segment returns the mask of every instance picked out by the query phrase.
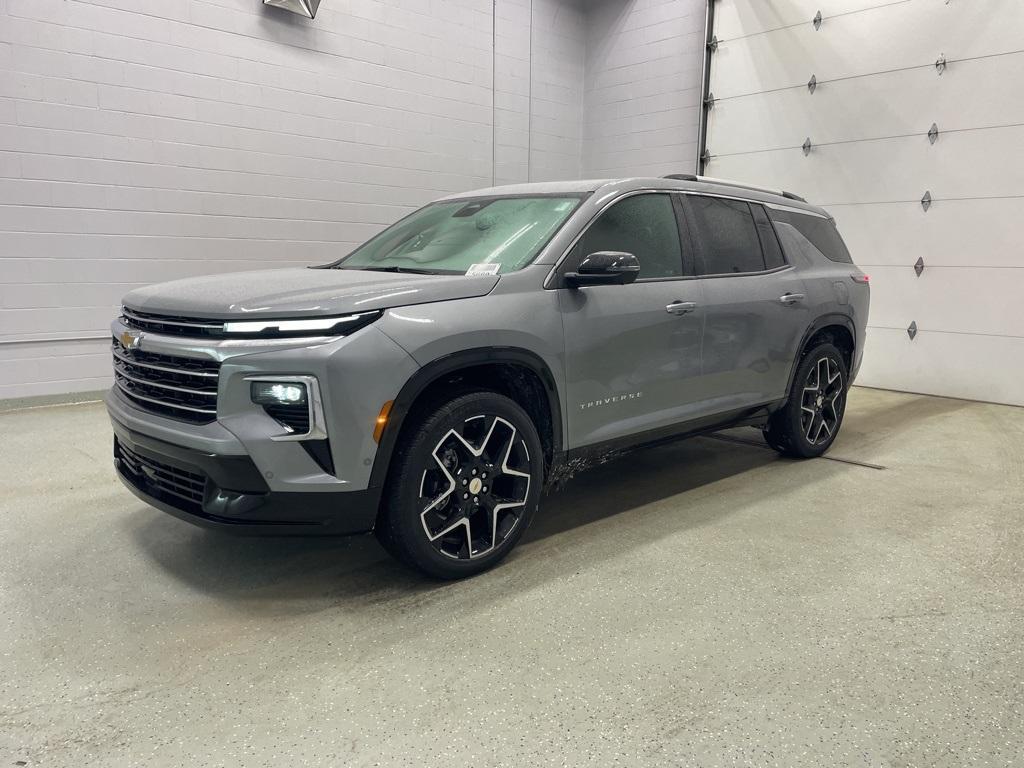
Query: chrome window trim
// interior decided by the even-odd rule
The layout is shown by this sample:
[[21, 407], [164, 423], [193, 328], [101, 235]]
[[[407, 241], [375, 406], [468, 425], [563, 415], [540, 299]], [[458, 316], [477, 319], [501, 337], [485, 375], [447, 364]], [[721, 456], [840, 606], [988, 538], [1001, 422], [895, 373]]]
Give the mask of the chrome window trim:
[[758, 202], [762, 205], [777, 210], [821, 218], [828, 220], [831, 217], [816, 212], [787, 205], [760, 201], [747, 201], [750, 202]]
[[[328, 439], [327, 424], [318, 380], [315, 376], [307, 375], [265, 375], [255, 374], [243, 378], [247, 382], [303, 383], [307, 390], [309, 421], [309, 430], [304, 433], [287, 432], [269, 437], [273, 441], [286, 442], [291, 441]], [[269, 418], [273, 418], [263, 410], [261, 405], [251, 403]]]

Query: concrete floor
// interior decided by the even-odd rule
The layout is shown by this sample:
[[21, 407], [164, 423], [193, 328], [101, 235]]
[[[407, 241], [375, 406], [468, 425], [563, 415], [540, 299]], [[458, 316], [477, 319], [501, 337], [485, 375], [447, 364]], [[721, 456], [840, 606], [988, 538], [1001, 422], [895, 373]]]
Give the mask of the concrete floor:
[[59, 766], [667, 766], [1010, 766], [1024, 762], [1024, 409], [857, 389], [852, 395], [846, 425], [831, 455], [883, 465], [875, 469], [828, 460], [790, 462], [763, 448], [704, 438], [640, 453], [587, 473], [547, 499], [527, 539], [500, 569], [463, 583], [431, 584], [393, 564], [370, 537], [341, 540], [240, 539], [197, 529], [143, 506], [114, 480], [109, 457], [110, 434], [101, 405], [68, 406], [0, 413], [0, 765]]

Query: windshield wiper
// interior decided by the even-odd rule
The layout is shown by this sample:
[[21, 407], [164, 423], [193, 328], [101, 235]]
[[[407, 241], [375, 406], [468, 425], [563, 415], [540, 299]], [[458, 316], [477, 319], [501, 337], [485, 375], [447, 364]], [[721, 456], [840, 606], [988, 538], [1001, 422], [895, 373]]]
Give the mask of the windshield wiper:
[[434, 270], [419, 268], [399, 266], [359, 267], [346, 267], [339, 265], [340, 268], [355, 269], [366, 271], [397, 273], [419, 274], [428, 275], [453, 274], [459, 274], [451, 270]]

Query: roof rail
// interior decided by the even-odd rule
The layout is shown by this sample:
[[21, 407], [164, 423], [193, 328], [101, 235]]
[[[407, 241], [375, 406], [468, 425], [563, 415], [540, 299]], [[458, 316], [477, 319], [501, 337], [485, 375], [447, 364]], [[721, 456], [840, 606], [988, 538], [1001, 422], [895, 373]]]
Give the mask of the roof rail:
[[772, 194], [779, 195], [788, 199], [796, 200], [802, 202], [807, 202], [804, 198], [787, 191], [769, 188], [737, 181], [712, 177], [689, 174], [669, 174], [661, 178], [689, 181], [696, 181], [706, 183], [716, 184]]

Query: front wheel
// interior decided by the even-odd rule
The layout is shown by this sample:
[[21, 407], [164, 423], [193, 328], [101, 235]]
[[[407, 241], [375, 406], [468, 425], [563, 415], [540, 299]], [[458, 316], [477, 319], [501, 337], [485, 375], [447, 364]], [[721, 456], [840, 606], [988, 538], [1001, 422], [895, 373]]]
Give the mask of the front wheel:
[[839, 350], [831, 343], [823, 343], [808, 351], [797, 367], [789, 397], [785, 405], [771, 417], [764, 431], [767, 442], [782, 454], [798, 458], [808, 458], [820, 456], [830, 447], [840, 428], [845, 411], [848, 377], [846, 365]]
[[543, 452], [536, 428], [527, 413], [511, 399], [493, 392], [472, 392], [454, 398], [422, 414], [399, 444], [376, 530], [380, 542], [397, 558], [435, 578], [460, 578], [486, 570], [505, 557], [521, 537], [539, 504], [543, 475]]

